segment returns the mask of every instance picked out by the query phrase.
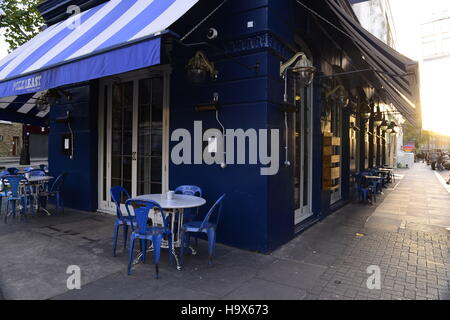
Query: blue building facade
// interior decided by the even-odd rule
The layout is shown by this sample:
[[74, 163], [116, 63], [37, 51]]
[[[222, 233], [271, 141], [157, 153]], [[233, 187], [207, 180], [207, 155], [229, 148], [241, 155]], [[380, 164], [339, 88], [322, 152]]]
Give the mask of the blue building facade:
[[[355, 43], [312, 12], [318, 12], [331, 23], [340, 23], [329, 8], [315, 1], [305, 1], [309, 9], [292, 0], [231, 0], [227, 1], [200, 1], [169, 29], [175, 36], [162, 37], [162, 65], [132, 73], [70, 85], [62, 89], [72, 98], [61, 98], [49, 111], [49, 167], [53, 174], [68, 173], [64, 188], [66, 206], [85, 211], [108, 211], [108, 187], [119, 183], [138, 194], [147, 192], [160, 193], [188, 183], [202, 188], [209, 207], [222, 193], [228, 195], [218, 233], [218, 241], [227, 245], [267, 253], [292, 239], [301, 231], [353, 200], [352, 174], [358, 170], [386, 163], [385, 151], [390, 147], [371, 119], [367, 123], [349, 106], [351, 101], [368, 101], [371, 97], [366, 93], [371, 85], [371, 76], [357, 73], [341, 77], [332, 76], [364, 68], [365, 62]], [[238, 165], [174, 164], [169, 155], [178, 142], [169, 139], [177, 129], [185, 129], [195, 136], [194, 122], [201, 122], [204, 129], [232, 129], [279, 130], [279, 172], [274, 175], [261, 175], [262, 165], [246, 164]], [[316, 68], [316, 76], [312, 84], [299, 87], [280, 76], [280, 66], [299, 52], [304, 53]], [[68, 18], [65, 9], [72, 4], [86, 10], [106, 1], [48, 0], [38, 7], [49, 24]], [[187, 77], [186, 67], [199, 50], [204, 54], [218, 72], [217, 79], [194, 85]], [[69, 128], [60, 119], [70, 114], [73, 137], [73, 157], [61, 151], [61, 137], [68, 133]], [[200, 112], [198, 106], [212, 103], [216, 98], [220, 109]], [[294, 97], [293, 108], [286, 112], [284, 97], [286, 92]], [[207, 39], [210, 28], [217, 30], [217, 38]]]

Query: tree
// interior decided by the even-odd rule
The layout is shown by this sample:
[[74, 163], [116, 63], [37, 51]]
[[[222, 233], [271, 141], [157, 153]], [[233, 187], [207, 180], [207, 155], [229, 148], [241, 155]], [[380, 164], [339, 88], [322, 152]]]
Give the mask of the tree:
[[44, 1], [42, 0], [0, 0], [0, 28], [4, 30], [5, 39], [9, 46], [10, 52], [31, 39], [40, 32], [41, 28], [44, 24], [44, 20], [37, 9], [37, 5]]

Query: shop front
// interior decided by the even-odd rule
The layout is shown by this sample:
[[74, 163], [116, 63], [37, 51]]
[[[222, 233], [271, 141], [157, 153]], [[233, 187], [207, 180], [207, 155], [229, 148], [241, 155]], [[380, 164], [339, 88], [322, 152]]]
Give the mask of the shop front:
[[[68, 172], [64, 190], [66, 206], [81, 210], [115, 213], [108, 191], [113, 186], [124, 186], [132, 196], [163, 193], [185, 184], [201, 186], [209, 207], [221, 194], [228, 194], [218, 234], [218, 241], [231, 246], [263, 252], [268, 252], [287, 242], [304, 229], [352, 200], [352, 174], [371, 166], [385, 164], [390, 144], [385, 132], [374, 117], [379, 105], [383, 113], [397, 106], [412, 120], [416, 112], [396, 95], [397, 86], [410, 90], [409, 84], [397, 84], [388, 76], [376, 73], [386, 67], [382, 58], [376, 66], [369, 64], [371, 57], [361, 58], [366, 43], [355, 34], [360, 31], [347, 20], [351, 9], [346, 1], [326, 1], [322, 7], [313, 1], [269, 0], [230, 1], [157, 1], [111, 1], [75, 2], [83, 9], [76, 29], [61, 13], [62, 1], [46, 1], [40, 7], [50, 25], [46, 30], [0, 63], [0, 94], [4, 113], [23, 122], [33, 121], [50, 127], [49, 150], [49, 166], [53, 174]], [[18, 99], [30, 101], [35, 111], [19, 114], [10, 104]], [[348, 33], [355, 32], [354, 39], [349, 39], [316, 14], [348, 29]], [[394, 68], [400, 74], [401, 65]]]

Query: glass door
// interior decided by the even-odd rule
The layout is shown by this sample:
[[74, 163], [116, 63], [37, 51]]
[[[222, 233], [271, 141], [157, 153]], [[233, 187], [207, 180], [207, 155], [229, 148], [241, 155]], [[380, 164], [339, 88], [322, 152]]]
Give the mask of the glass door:
[[311, 206], [312, 196], [311, 172], [312, 166], [312, 148], [311, 135], [312, 129], [311, 125], [312, 121], [311, 116], [311, 88], [304, 88], [299, 89], [298, 95], [301, 99], [297, 103], [297, 108], [298, 112], [294, 113], [293, 125], [294, 131], [294, 188], [295, 216], [295, 226], [313, 215]]
[[[129, 192], [132, 197], [145, 194], [161, 193], [165, 191], [167, 179], [167, 146], [164, 138], [168, 133], [168, 108], [166, 88], [167, 77], [162, 74], [130, 78], [105, 80], [101, 83], [99, 129], [100, 134], [99, 145], [100, 154], [99, 159], [99, 210], [109, 212], [115, 212], [115, 207], [110, 198], [109, 191], [111, 187], [122, 186]], [[126, 199], [121, 199], [123, 204]]]

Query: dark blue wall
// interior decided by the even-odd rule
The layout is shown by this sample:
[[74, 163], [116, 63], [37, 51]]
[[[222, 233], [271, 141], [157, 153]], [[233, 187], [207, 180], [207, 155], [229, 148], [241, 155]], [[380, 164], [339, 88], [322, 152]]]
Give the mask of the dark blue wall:
[[[194, 121], [202, 121], [205, 130], [211, 128], [220, 128], [215, 118], [215, 112], [195, 112], [196, 105], [212, 101], [213, 93], [217, 92], [220, 96], [220, 119], [227, 129], [266, 129], [268, 124], [267, 113], [269, 103], [273, 98], [269, 86], [269, 58], [266, 47], [262, 47], [265, 39], [254, 40], [260, 45], [251, 45], [246, 39], [267, 30], [267, 1], [249, 1], [241, 2], [233, 1], [221, 9], [221, 13], [209, 21], [206, 27], [213, 26], [218, 28], [221, 39], [227, 39], [224, 43], [214, 44], [227, 49], [239, 62], [249, 66], [259, 63], [260, 71], [250, 70], [237, 63], [222, 51], [203, 46], [188, 49], [178, 45], [173, 52], [172, 59], [173, 72], [171, 86], [171, 131], [180, 128], [188, 129], [192, 134]], [[202, 209], [207, 210], [222, 193], [227, 194], [221, 223], [218, 232], [218, 241], [229, 245], [264, 252], [268, 251], [268, 233], [267, 206], [268, 192], [267, 185], [268, 178], [260, 175], [260, 165], [231, 165], [224, 169], [217, 165], [184, 165], [178, 166], [170, 164], [170, 189], [182, 184], [195, 184], [203, 188], [208, 204]], [[215, 64], [220, 73], [217, 81], [200, 86], [189, 85], [185, 75], [185, 65], [198, 49], [204, 51]], [[189, 41], [196, 42], [205, 40], [206, 29], [203, 28]], [[255, 28], [247, 28], [247, 21], [254, 21]]]
[[[323, 33], [321, 26], [293, 0], [237, 0], [229, 2], [187, 39], [186, 43], [205, 42], [207, 29], [212, 26], [219, 30], [219, 39], [213, 42], [214, 47], [204, 45], [187, 47], [173, 42], [163, 54], [173, 69], [171, 77], [170, 131], [183, 127], [193, 133], [194, 121], [203, 121], [204, 129], [219, 128], [214, 112], [195, 112], [196, 105], [211, 101], [216, 91], [220, 96], [220, 120], [228, 129], [278, 129], [283, 133], [284, 115], [279, 109], [283, 92], [283, 82], [279, 75], [280, 65], [298, 51], [308, 51], [302, 44], [307, 45], [319, 74], [332, 74], [332, 65], [342, 65], [344, 54], [333, 41], [340, 42], [338, 37], [332, 39]], [[295, 235], [294, 224], [293, 167], [283, 167], [284, 153], [280, 147], [280, 170], [277, 176], [260, 176], [260, 167], [256, 165], [234, 165], [223, 169], [217, 165], [170, 165], [169, 175], [170, 190], [181, 184], [194, 184], [201, 187], [208, 202], [202, 210], [207, 210], [222, 193], [227, 194], [221, 223], [218, 232], [218, 240], [228, 245], [263, 252], [267, 252], [287, 242]], [[55, 174], [65, 171], [69, 174], [65, 188], [66, 206], [84, 210], [97, 210], [97, 140], [97, 83], [92, 83], [70, 89], [74, 94], [73, 100], [52, 108], [49, 159], [51, 171]], [[323, 91], [320, 78], [314, 81], [313, 112], [313, 209], [314, 215], [308, 222], [318, 219], [331, 212], [329, 192], [322, 191], [322, 144], [321, 121]], [[198, 50], [202, 50], [214, 62], [219, 73], [218, 80], [195, 87], [187, 81], [185, 67], [188, 61]], [[221, 1], [201, 1], [194, 9], [174, 25], [171, 29], [181, 35], [185, 34]], [[57, 117], [63, 116], [68, 109], [73, 111], [73, 127], [75, 131], [75, 157], [72, 161], [61, 153], [61, 134], [67, 132], [65, 126], [54, 121]], [[348, 161], [348, 146], [344, 144], [343, 162]], [[254, 27], [248, 28], [248, 21], [253, 21]], [[343, 174], [348, 176], [348, 171], [344, 165]], [[296, 41], [296, 37], [302, 38], [303, 43]], [[343, 186], [348, 189], [348, 183], [344, 180]], [[259, 71], [253, 68], [258, 63]], [[348, 192], [344, 191], [344, 197], [348, 197]]]
[[[64, 172], [67, 173], [63, 188], [64, 200], [67, 207], [81, 210], [94, 211], [98, 209], [97, 163], [98, 127], [97, 116], [98, 112], [96, 95], [97, 91], [97, 86], [93, 81], [90, 85], [88, 84], [67, 89], [72, 95], [72, 99], [68, 101], [64, 98], [55, 106], [52, 107], [49, 117], [50, 124], [49, 147], [49, 168], [52, 175], [56, 176]], [[74, 132], [74, 158], [72, 159], [62, 153], [62, 135], [70, 132], [65, 124], [56, 122], [57, 118], [65, 117], [67, 111], [71, 111], [71, 125]]]

